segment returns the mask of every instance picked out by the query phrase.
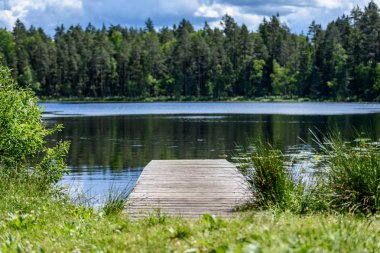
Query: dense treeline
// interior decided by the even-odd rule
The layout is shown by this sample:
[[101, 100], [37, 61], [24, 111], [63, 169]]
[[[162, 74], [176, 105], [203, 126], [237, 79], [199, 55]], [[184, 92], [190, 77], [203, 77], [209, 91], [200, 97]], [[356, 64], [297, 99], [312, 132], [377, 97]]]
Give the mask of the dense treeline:
[[340, 100], [380, 100], [380, 20], [379, 7], [371, 1], [364, 11], [358, 7], [353, 9], [350, 15], [344, 15], [331, 23], [324, 29], [313, 21], [307, 34], [293, 34], [286, 25], [281, 23], [277, 15], [262, 21], [257, 32], [252, 32], [244, 25], [238, 25], [233, 18], [227, 15], [221, 20], [222, 28], [212, 28], [206, 23], [202, 29], [196, 30], [189, 21], [183, 20], [176, 26], [163, 28], [158, 31], [154, 28], [152, 20], [148, 19], [145, 28], [140, 29], [117, 26], [98, 29], [90, 24], [84, 29], [80, 26], [73, 26], [66, 30], [63, 26], [58, 27], [53, 39], [40, 28], [27, 29], [21, 21], [17, 21], [12, 32], [0, 28], [0, 63], [12, 68], [14, 76], [21, 85], [29, 85], [42, 97], [119, 97], [139, 99], [150, 97], [201, 97], [213, 99], [241, 96], [252, 98], [271, 95], [292, 96]]

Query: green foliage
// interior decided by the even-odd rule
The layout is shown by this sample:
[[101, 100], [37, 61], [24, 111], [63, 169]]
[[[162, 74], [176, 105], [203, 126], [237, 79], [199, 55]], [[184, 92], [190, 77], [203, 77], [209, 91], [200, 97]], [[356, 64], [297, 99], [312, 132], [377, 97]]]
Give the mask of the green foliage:
[[354, 141], [350, 143], [343, 140], [341, 134], [333, 134], [326, 137], [321, 141], [318, 141], [319, 145], [325, 156], [326, 179], [323, 186], [326, 192], [323, 196], [329, 200], [331, 206], [336, 209], [343, 211], [350, 212], [375, 213], [380, 211], [380, 147], [378, 143], [373, 143], [368, 139], [363, 138], [360, 136]]
[[144, 29], [116, 26], [97, 28], [90, 25], [85, 28], [73, 26], [66, 30], [63, 26], [57, 27], [54, 38], [50, 38], [42, 29], [32, 27], [28, 30], [21, 21], [17, 21], [12, 33], [0, 28], [0, 62], [12, 68], [12, 73], [22, 87], [29, 85], [41, 98], [74, 97], [90, 97], [95, 98], [116, 97], [139, 100], [160, 96], [204, 98], [217, 100], [234, 97], [291, 96], [299, 96], [317, 99], [344, 100], [375, 100], [379, 98], [377, 65], [380, 61], [380, 51], [376, 34], [380, 34], [380, 16], [379, 7], [372, 1], [364, 9], [354, 8], [350, 15], [344, 15], [329, 23], [325, 29], [314, 22], [310, 25], [307, 35], [293, 34], [277, 15], [263, 20], [257, 31], [251, 32], [245, 24], [240, 25], [228, 14], [221, 19], [222, 28], [212, 28], [206, 23], [203, 28], [196, 30], [188, 20], [183, 20], [172, 28], [164, 27], [159, 31], [155, 29], [152, 20], [147, 19]]
[[16, 62], [15, 48], [15, 44], [14, 37], [8, 31], [4, 29], [0, 29], [0, 57], [0, 65], [5, 65], [7, 66], [14, 67], [14, 66]]
[[132, 189], [132, 188], [119, 189], [112, 187], [109, 191], [108, 198], [107, 198], [103, 207], [103, 211], [104, 211], [106, 215], [113, 215], [121, 213], [126, 207], [126, 202], [129, 195]]
[[253, 60], [252, 72], [250, 78], [251, 82], [252, 80], [252, 85], [250, 89], [249, 90], [247, 95], [252, 96], [257, 93], [256, 89], [260, 86], [263, 80], [264, 74], [265, 61], [263, 60]]
[[[106, 216], [101, 211], [75, 206], [64, 198], [45, 192], [41, 192], [36, 188], [18, 184], [19, 191], [12, 187], [8, 188], [0, 186], [0, 215], [5, 218], [0, 220], [0, 252], [68, 252], [72, 251], [91, 252], [245, 252], [302, 252], [306, 251], [339, 252], [359, 252], [363, 251], [374, 252], [379, 251], [378, 239], [379, 235], [379, 220], [375, 218], [363, 218], [347, 215], [311, 215], [301, 216], [288, 213], [277, 214], [258, 212], [250, 212], [226, 219], [207, 218], [185, 219], [174, 217], [166, 217], [164, 222], [151, 222], [151, 216], [140, 220], [131, 220], [122, 214]], [[16, 210], [13, 206], [3, 206], [8, 201], [14, 201], [19, 203]]]
[[35, 165], [35, 173], [41, 177], [48, 182], [52, 183], [56, 183], [61, 180], [62, 176], [66, 171], [66, 164], [65, 159], [69, 149], [69, 142], [59, 142], [56, 146], [52, 148], [48, 148], [44, 150], [45, 154], [41, 162]]
[[170, 236], [171, 239], [184, 239], [190, 235], [191, 233], [190, 229], [188, 227], [182, 226], [178, 226], [174, 227], [169, 227], [168, 230], [171, 235]]
[[377, 63], [376, 66], [375, 70], [375, 74], [374, 79], [375, 79], [373, 88], [375, 92], [378, 92], [376, 93], [380, 94], [380, 63]]
[[10, 76], [10, 71], [1, 67], [0, 72], [0, 124], [1, 128], [0, 135], [0, 151], [2, 163], [10, 164], [12, 162], [16, 164], [23, 162], [28, 155], [34, 154], [44, 146], [43, 138], [50, 133], [41, 123], [40, 113], [42, 113], [41, 109], [37, 104], [37, 99], [31, 90], [18, 89], [16, 85]]
[[254, 205], [260, 208], [278, 208], [284, 210], [291, 207], [292, 196], [296, 191], [296, 184], [292, 181], [291, 174], [286, 169], [284, 156], [280, 150], [261, 140], [256, 143], [254, 151], [246, 156], [243, 154], [244, 160], [241, 169], [248, 178], [252, 188], [255, 197], [255, 201]]
[[305, 184], [303, 172], [297, 172], [292, 165], [297, 163], [296, 159], [290, 159], [272, 145], [259, 141], [255, 146], [254, 151], [239, 154], [238, 165], [251, 184], [251, 188], [255, 198], [254, 202], [241, 208], [247, 208], [272, 209], [302, 214], [318, 212], [329, 212], [333, 211], [366, 214], [377, 214], [380, 210], [380, 144], [358, 135], [357, 139], [352, 142], [345, 141], [339, 133], [332, 133], [320, 139], [313, 133], [315, 141], [318, 145], [318, 150], [314, 158], [309, 158], [309, 163], [312, 163], [311, 159], [315, 159], [313, 170], [313, 175], [306, 175], [310, 182]]
[[103, 209], [95, 209], [76, 205], [70, 201], [68, 197], [56, 188], [41, 190], [34, 178], [27, 174], [22, 174], [16, 178], [0, 171], [0, 217], [0, 252], [7, 252], [167, 252], [292, 252], [314, 251], [331, 252], [379, 252], [378, 240], [380, 233], [380, 220], [375, 216], [366, 218], [349, 215], [326, 214], [296, 215], [286, 212], [255, 212], [239, 213], [227, 219], [218, 218], [208, 215], [194, 219], [187, 219], [166, 216], [160, 213], [138, 220], [132, 220], [121, 213], [106, 216]]
[[46, 181], [47, 185], [59, 181], [66, 169], [64, 160], [67, 153], [69, 144], [65, 142], [58, 143], [54, 148], [46, 148], [44, 137], [60, 129], [60, 126], [48, 130], [42, 120], [42, 110], [37, 103], [37, 98], [31, 90], [18, 87], [11, 77], [10, 71], [6, 68], [0, 67], [0, 167], [5, 171], [16, 176], [19, 173], [31, 173], [36, 176], [36, 179], [40, 179]]
[[223, 220], [219, 219], [214, 216], [208, 214], [204, 214], [202, 217], [202, 223], [206, 231], [207, 230], [214, 230], [219, 229], [225, 227], [225, 222], [224, 224]]
[[333, 89], [334, 93], [334, 97], [335, 97], [339, 100], [343, 100], [347, 97], [348, 93], [348, 89], [349, 79], [348, 70], [347, 66], [348, 56], [345, 49], [343, 48], [341, 44], [337, 43], [335, 46], [333, 54], [333, 58], [332, 62], [334, 70], [334, 79], [330, 86]]
[[273, 64], [273, 72], [270, 76], [271, 78], [273, 94], [276, 95], [287, 95], [287, 87], [291, 86], [290, 85], [290, 81], [289, 79], [290, 77], [289, 70], [284, 67], [281, 67], [274, 59]]

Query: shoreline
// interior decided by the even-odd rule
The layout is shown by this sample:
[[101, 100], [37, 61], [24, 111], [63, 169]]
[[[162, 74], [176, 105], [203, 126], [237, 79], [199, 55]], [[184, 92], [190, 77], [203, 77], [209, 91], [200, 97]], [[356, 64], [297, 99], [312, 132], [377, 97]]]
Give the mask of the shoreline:
[[263, 97], [257, 98], [235, 97], [227, 98], [215, 99], [204, 97], [205, 98], [187, 97], [176, 97], [178, 98], [164, 97], [136, 98], [136, 99], [124, 97], [106, 97], [102, 98], [86, 97], [80, 98], [76, 97], [60, 98], [46, 98], [42, 97], [39, 102], [46, 103], [62, 102], [85, 103], [136, 103], [143, 102], [147, 103], [158, 102], [189, 102], [187, 103], [196, 102], [213, 102], [217, 103], [236, 102], [291, 102], [299, 103], [310, 102], [332, 102], [330, 103], [338, 102], [336, 103], [345, 102], [350, 103], [354, 102], [367, 103], [376, 103], [373, 101], [361, 101], [357, 100], [353, 101], [340, 101], [324, 99], [299, 98], [297, 97], [292, 98], [274, 97]]

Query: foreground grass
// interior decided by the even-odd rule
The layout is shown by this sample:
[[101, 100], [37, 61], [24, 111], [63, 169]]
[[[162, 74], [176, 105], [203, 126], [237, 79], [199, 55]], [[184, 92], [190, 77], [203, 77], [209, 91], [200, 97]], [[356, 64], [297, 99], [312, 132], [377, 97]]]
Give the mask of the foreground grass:
[[248, 213], [231, 220], [217, 220], [214, 225], [201, 220], [188, 220], [176, 218], [161, 218], [153, 216], [139, 221], [131, 221], [122, 216], [102, 217], [98, 214], [79, 211], [79, 216], [69, 212], [51, 214], [47, 212], [43, 213], [37, 212], [31, 215], [35, 218], [34, 225], [29, 225], [25, 228], [17, 228], [8, 221], [3, 221], [1, 225], [1, 247], [4, 252], [18, 250], [28, 252], [33, 251], [49, 251], [122, 252], [253, 252], [380, 252], [380, 221], [372, 219], [368, 220], [347, 216], [304, 216], [300, 217], [288, 214], [275, 215], [268, 213]]
[[341, 214], [309, 215], [300, 216], [284, 212], [251, 212], [241, 213], [234, 218], [221, 220], [206, 216], [196, 220], [177, 218], [171, 218], [156, 214], [141, 220], [131, 220], [122, 213], [107, 215], [102, 211], [95, 211], [91, 209], [78, 206], [69, 201], [66, 196], [56, 191], [41, 192], [32, 185], [11, 183], [15, 186], [4, 184], [0, 188], [0, 252], [7, 252], [149, 252], [380, 252], [380, 218], [375, 216], [368, 218]]
[[208, 215], [195, 219], [187, 219], [176, 217], [167, 217], [158, 213], [140, 220], [132, 220], [122, 212], [125, 196], [129, 193], [123, 191], [110, 197], [104, 208], [96, 210], [73, 203], [59, 188], [47, 186], [45, 181], [39, 181], [40, 177], [27, 171], [18, 173], [3, 173], [0, 169], [0, 252], [188, 252], [363, 252], [380, 252], [380, 218], [378, 210], [378, 169], [380, 164], [378, 147], [364, 141], [348, 146], [329, 140], [329, 147], [325, 151], [328, 180], [322, 184], [315, 196], [297, 183], [286, 177], [287, 173], [281, 153], [270, 146], [258, 146], [250, 161], [255, 166], [246, 168], [252, 179], [258, 205], [249, 211], [239, 213], [232, 219], [216, 219]]

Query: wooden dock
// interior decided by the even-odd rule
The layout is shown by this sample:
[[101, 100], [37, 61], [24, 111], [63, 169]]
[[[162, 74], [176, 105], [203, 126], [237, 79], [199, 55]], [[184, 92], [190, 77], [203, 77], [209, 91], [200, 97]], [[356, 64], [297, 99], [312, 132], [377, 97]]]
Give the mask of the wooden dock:
[[252, 196], [248, 188], [249, 184], [235, 166], [225, 160], [152, 160], [144, 169], [138, 181], [127, 202], [127, 212], [131, 217], [136, 218], [143, 217], [150, 213], [160, 212], [169, 215], [176, 215], [186, 217], [198, 217], [206, 213], [214, 215], [227, 216], [233, 213], [238, 206], [243, 204], [250, 200]]

